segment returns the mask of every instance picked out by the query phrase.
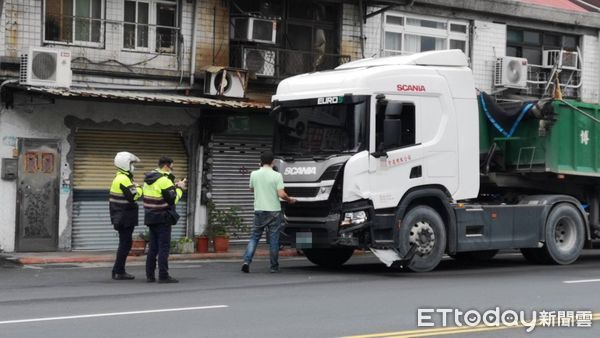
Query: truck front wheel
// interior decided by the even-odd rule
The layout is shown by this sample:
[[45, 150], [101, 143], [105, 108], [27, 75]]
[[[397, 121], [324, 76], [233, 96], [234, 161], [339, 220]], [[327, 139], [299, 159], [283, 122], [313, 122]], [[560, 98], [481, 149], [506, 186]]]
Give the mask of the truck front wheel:
[[440, 262], [445, 251], [446, 245], [446, 233], [443, 221], [439, 214], [432, 208], [428, 206], [418, 206], [411, 209], [405, 216], [401, 223], [398, 233], [398, 250], [401, 255], [406, 255], [412, 245], [416, 245], [416, 253], [407, 268], [416, 272], [425, 272], [433, 270]]
[[319, 248], [317, 249], [304, 249], [303, 251], [305, 255], [309, 261], [315, 264], [323, 267], [334, 268], [339, 267], [349, 260], [353, 254], [354, 250], [353, 248]]

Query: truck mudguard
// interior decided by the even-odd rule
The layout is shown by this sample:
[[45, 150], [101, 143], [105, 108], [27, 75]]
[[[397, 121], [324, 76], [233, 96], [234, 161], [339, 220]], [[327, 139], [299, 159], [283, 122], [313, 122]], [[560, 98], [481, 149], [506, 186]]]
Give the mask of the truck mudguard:
[[574, 205], [578, 210], [584, 222], [587, 240], [591, 240], [591, 233], [589, 221], [585, 211], [582, 206], [580, 201], [573, 197], [568, 195], [533, 195], [524, 197], [518, 204], [530, 204], [534, 203], [538, 205], [546, 205], [549, 207], [544, 210], [540, 219], [541, 223], [539, 227], [540, 231], [539, 236], [540, 240], [544, 239], [544, 234], [546, 222], [550, 212], [556, 204], [564, 202]]
[[[448, 238], [447, 249], [448, 253], [452, 254], [456, 252], [457, 240], [456, 217], [450, 204], [451, 200], [450, 195], [443, 186], [430, 185], [428, 186], [422, 186], [413, 188], [405, 193], [398, 206], [396, 212], [396, 220], [401, 222], [412, 202], [418, 199], [431, 198], [437, 200], [444, 209], [439, 211], [435, 205], [431, 205], [440, 213], [440, 215], [445, 222], [447, 233], [447, 240]], [[394, 229], [394, 239], [398, 239], [398, 228], [397, 225]]]

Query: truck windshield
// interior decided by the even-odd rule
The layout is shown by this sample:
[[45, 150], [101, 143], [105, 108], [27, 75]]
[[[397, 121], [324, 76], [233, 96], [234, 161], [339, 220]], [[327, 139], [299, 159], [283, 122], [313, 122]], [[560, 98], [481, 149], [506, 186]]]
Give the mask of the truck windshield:
[[347, 153], [354, 153], [367, 149], [367, 101], [349, 103], [301, 106], [297, 107], [282, 107], [276, 114], [276, 123], [274, 143], [274, 150], [276, 155], [300, 157], [309, 157]]

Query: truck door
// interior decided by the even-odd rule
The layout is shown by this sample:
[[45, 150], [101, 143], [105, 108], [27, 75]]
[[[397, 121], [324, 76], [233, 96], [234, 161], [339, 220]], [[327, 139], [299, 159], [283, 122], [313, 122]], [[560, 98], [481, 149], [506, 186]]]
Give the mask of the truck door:
[[419, 102], [420, 98], [403, 96], [387, 96], [385, 100], [378, 100], [375, 104], [375, 117], [370, 120], [374, 128], [370, 128], [374, 133], [374, 142], [370, 142], [372, 146], [369, 164], [369, 170], [373, 202], [376, 209], [382, 208], [395, 207], [406, 190], [413, 186], [418, 185], [423, 176], [422, 157], [422, 148], [420, 142], [421, 130], [420, 132], [421, 119], [419, 109]]

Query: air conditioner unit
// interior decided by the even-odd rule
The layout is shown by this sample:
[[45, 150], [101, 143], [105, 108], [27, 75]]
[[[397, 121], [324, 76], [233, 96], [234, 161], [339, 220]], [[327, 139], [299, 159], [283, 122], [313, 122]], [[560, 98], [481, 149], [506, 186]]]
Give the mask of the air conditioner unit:
[[247, 83], [247, 71], [243, 69], [228, 68], [222, 67], [210, 67], [205, 71], [204, 94], [240, 98], [245, 98], [245, 91]]
[[571, 69], [575, 70], [579, 69], [578, 54], [577, 52], [573, 52], [561, 50], [544, 50], [543, 53], [543, 66], [550, 68], [556, 67], [560, 69]]
[[29, 49], [29, 53], [21, 56], [20, 75], [20, 84], [32, 86], [60, 87], [69, 88], [72, 80], [71, 61], [71, 52], [67, 50], [63, 50], [38, 47], [33, 47]]
[[528, 63], [526, 58], [510, 57], [503, 57], [497, 58], [494, 69], [494, 86], [497, 87], [512, 88], [523, 89], [527, 88]]
[[232, 24], [233, 28], [231, 31], [231, 40], [237, 40], [248, 41], [265, 43], [276, 44], [277, 27], [277, 21], [272, 19], [267, 19], [252, 17], [232, 17]]
[[276, 53], [275, 51], [260, 49], [243, 49], [243, 59], [242, 68], [247, 69], [248, 71], [253, 73], [257, 76], [267, 77], [271, 77], [275, 76], [276, 60]]

